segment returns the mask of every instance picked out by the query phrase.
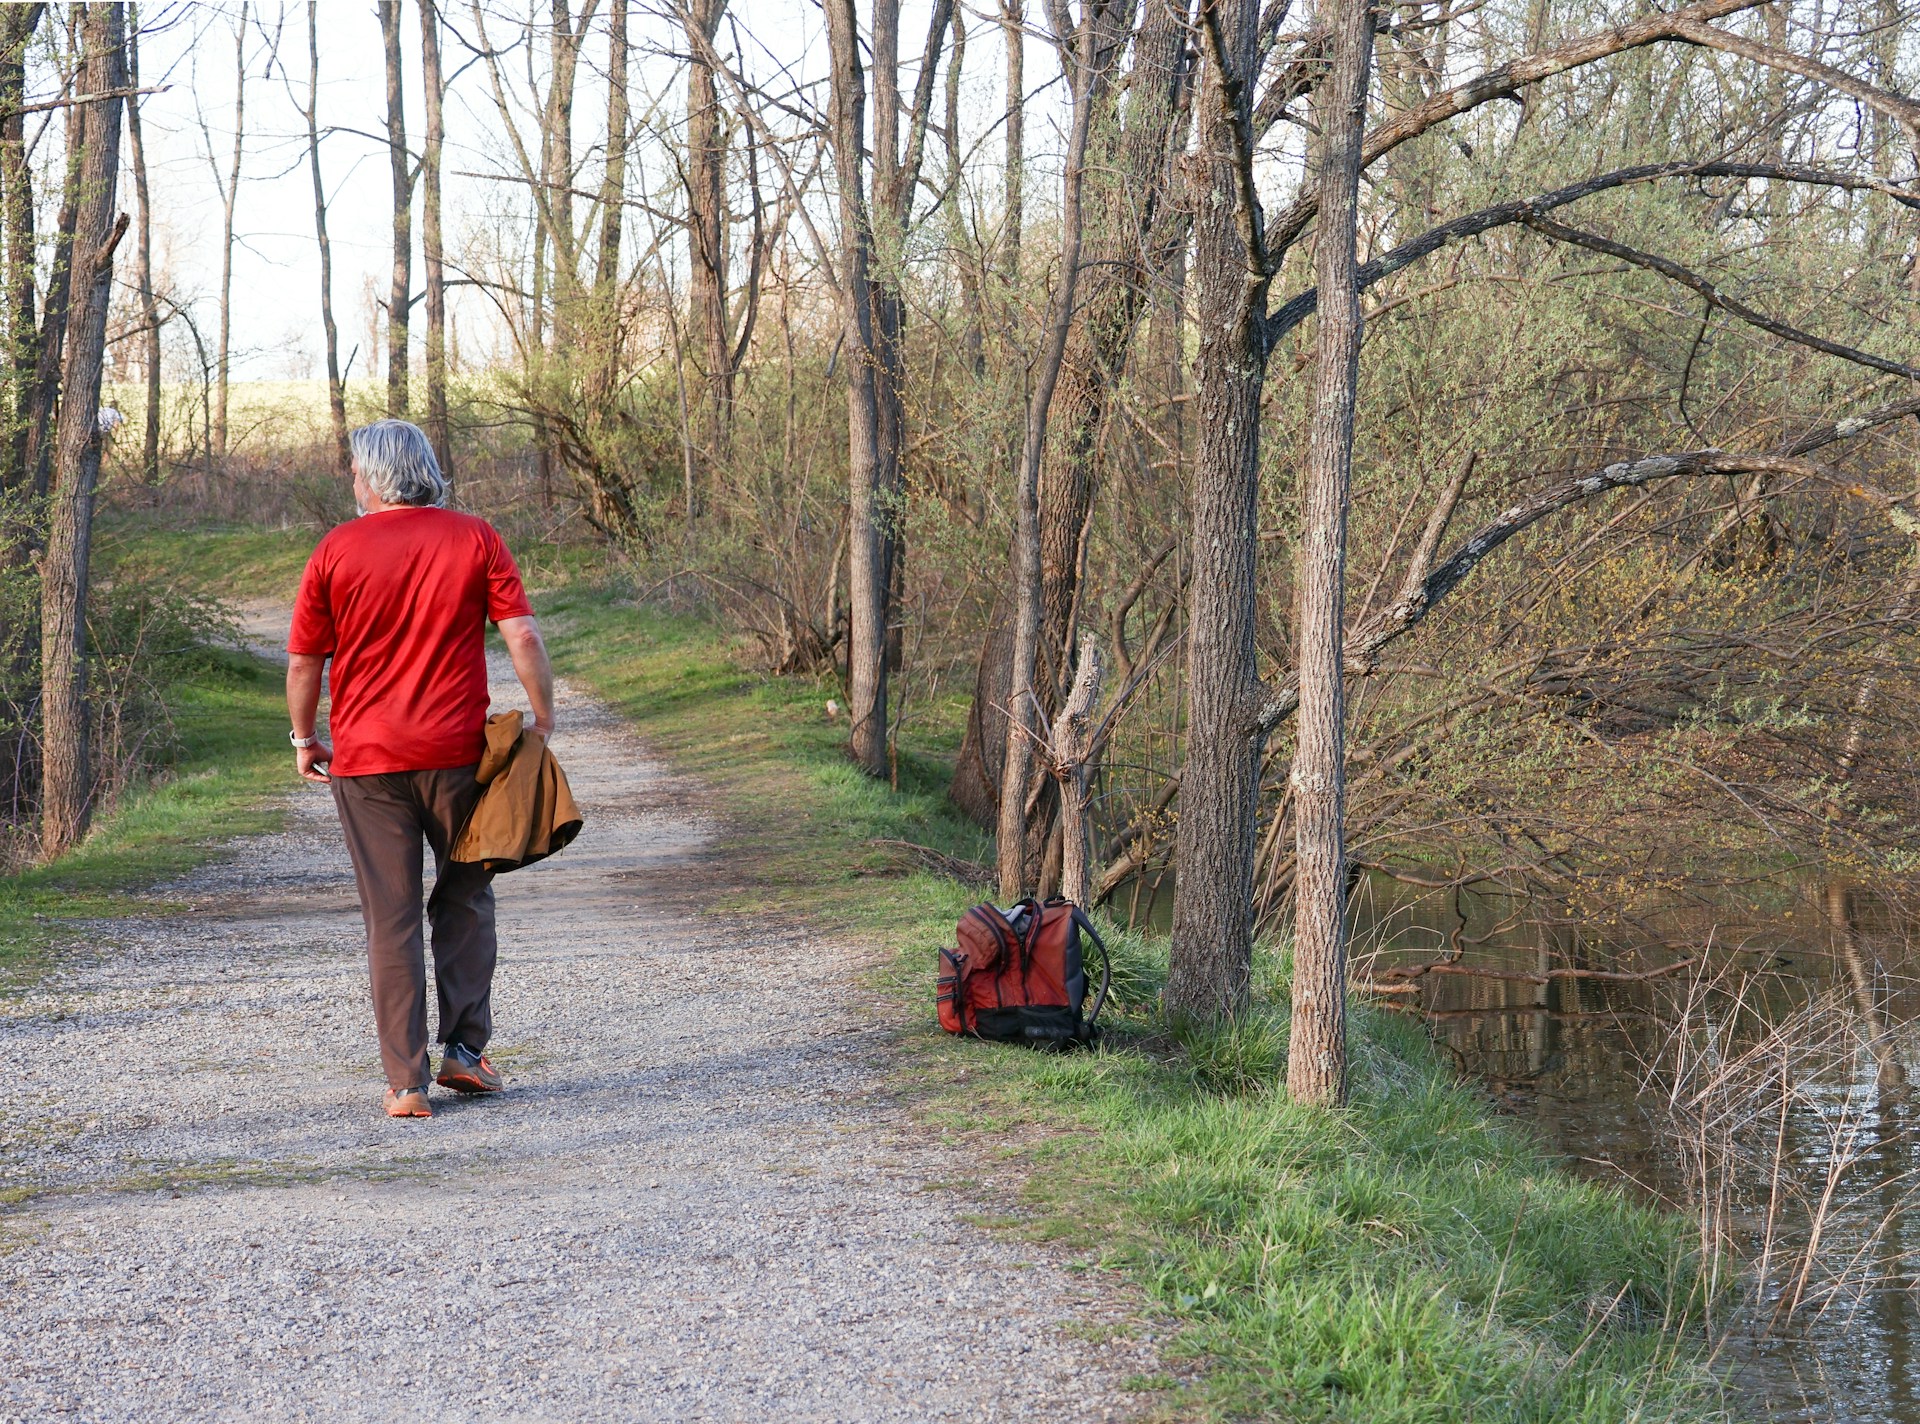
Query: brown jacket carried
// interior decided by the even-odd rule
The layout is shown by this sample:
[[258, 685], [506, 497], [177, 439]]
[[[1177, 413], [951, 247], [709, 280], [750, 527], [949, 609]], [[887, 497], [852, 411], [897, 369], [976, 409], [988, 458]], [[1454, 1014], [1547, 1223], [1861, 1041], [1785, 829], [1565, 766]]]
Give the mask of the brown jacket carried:
[[485, 729], [486, 747], [475, 775], [484, 790], [456, 840], [451, 857], [456, 862], [477, 863], [490, 872], [503, 873], [529, 865], [562, 849], [578, 835], [583, 823], [564, 774], [539, 731], [523, 727], [523, 713], [516, 711], [489, 716]]

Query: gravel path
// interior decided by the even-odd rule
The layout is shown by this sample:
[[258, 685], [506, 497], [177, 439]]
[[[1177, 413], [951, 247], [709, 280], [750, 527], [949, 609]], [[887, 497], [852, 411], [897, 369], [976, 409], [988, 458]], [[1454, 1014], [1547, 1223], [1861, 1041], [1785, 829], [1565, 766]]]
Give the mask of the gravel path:
[[794, 930], [674, 914], [701, 868], [697, 789], [675, 782], [602, 708], [565, 694], [559, 751], [589, 819], [586, 834], [558, 859], [501, 881], [495, 1049], [510, 1091], [485, 1101], [437, 1095], [431, 1122], [384, 1119], [356, 902], [328, 796], [294, 791], [288, 828], [165, 890], [178, 914], [102, 927], [103, 942], [25, 995], [0, 1003], [0, 1187], [34, 1194], [0, 1218], [0, 1420], [391, 1420], [400, 1406], [424, 1418], [523, 1420], [1091, 1420], [1129, 1418], [1142, 1404], [1121, 1382], [1156, 1369], [1150, 1341], [1127, 1327], [1131, 1305], [1106, 1279], [1074, 1273], [1048, 1250], [967, 1224], [995, 1186], [991, 1166], [924, 1140], [885, 1096], [892, 1009], [858, 990], [859, 952]]

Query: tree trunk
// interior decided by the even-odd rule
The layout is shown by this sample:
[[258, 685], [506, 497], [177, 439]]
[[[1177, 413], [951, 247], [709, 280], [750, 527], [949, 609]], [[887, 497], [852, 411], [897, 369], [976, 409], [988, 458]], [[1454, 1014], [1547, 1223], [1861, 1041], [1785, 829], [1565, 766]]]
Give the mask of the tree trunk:
[[338, 473], [347, 474], [351, 462], [342, 378], [339, 363], [338, 336], [331, 296], [331, 251], [327, 217], [328, 205], [321, 171], [317, 117], [318, 62], [317, 41], [318, 0], [308, 0], [309, 90], [304, 114], [309, 142], [308, 157], [314, 197], [314, 217], [320, 264], [320, 300], [326, 351], [329, 409]]
[[1191, 563], [1187, 642], [1188, 722], [1176, 838], [1177, 874], [1165, 1007], [1174, 1018], [1212, 1019], [1241, 1012], [1248, 1000], [1251, 970], [1252, 866], [1259, 785], [1260, 739], [1249, 730], [1260, 693], [1254, 637], [1261, 398], [1266, 362], [1264, 323], [1269, 276], [1259, 269], [1242, 233], [1261, 225], [1257, 201], [1236, 176], [1235, 132], [1257, 64], [1258, 0], [1218, 0], [1215, 11], [1229, 74], [1209, 63], [1201, 96], [1193, 277], [1199, 344], [1195, 368], [1199, 431], [1191, 510]]
[[1295, 943], [1287, 1090], [1296, 1102], [1339, 1105], [1346, 1101], [1346, 864], [1344, 850], [1344, 580], [1352, 443], [1361, 323], [1357, 269], [1357, 204], [1373, 32], [1372, 0], [1338, 0], [1331, 73], [1313, 96], [1320, 128], [1319, 213], [1315, 245], [1318, 292], [1317, 370], [1304, 475], [1302, 530], [1296, 570], [1295, 654], [1300, 686], [1297, 741], [1291, 779], [1296, 832]]
[[574, 157], [571, 118], [580, 44], [595, 7], [594, 0], [589, 0], [576, 21], [571, 15], [568, 0], [553, 0], [551, 12], [550, 59], [552, 72], [545, 130], [546, 199], [552, 248], [550, 274], [553, 296], [553, 334], [556, 349], [564, 351], [572, 348], [579, 303], [579, 256], [573, 216]]
[[[139, 209], [136, 257], [136, 284], [142, 312], [143, 362], [146, 388], [141, 470], [143, 480], [151, 486], [160, 482], [161, 374], [161, 323], [152, 280], [151, 255], [151, 208], [140, 114], [141, 105], [137, 93], [128, 95], [125, 112], [129, 152]], [[138, 9], [130, 6], [127, 54], [128, 89], [139, 90], [138, 47], [139, 22]]]
[[228, 450], [229, 415], [232, 258], [238, 186], [241, 179], [245, 131], [244, 114], [246, 80], [245, 45], [249, 4], [243, 0], [235, 26], [235, 69], [236, 85], [233, 148], [230, 166], [223, 188], [223, 234], [218, 313], [219, 325], [218, 335], [212, 457], [216, 465], [224, 465]]
[[702, 465], [710, 469], [725, 461], [732, 418], [734, 375], [728, 313], [729, 228], [726, 186], [726, 125], [716, 86], [714, 69], [703, 59], [725, 12], [727, 0], [693, 0], [683, 13], [685, 24], [700, 36], [689, 41], [693, 52], [688, 81], [687, 187], [691, 284], [688, 328], [692, 349], [699, 363], [697, 397]]
[[1023, 235], [1024, 161], [1024, 0], [1001, 0], [1001, 20], [1006, 54], [1005, 87], [1004, 206], [1000, 263], [1003, 279], [1010, 288], [1018, 285]]
[[43, 566], [42, 615], [44, 750], [42, 852], [49, 859], [72, 847], [85, 832], [91, 807], [92, 775], [87, 712], [86, 607], [94, 494], [101, 454], [97, 423], [114, 248], [127, 224], [114, 218], [124, 76], [124, 11], [121, 5], [89, 6], [81, 19], [85, 93], [112, 95], [89, 103], [70, 119], [82, 129], [81, 178], [73, 253], [77, 279], [56, 435], [57, 494]]
[[392, 207], [392, 258], [388, 300], [387, 415], [404, 419], [409, 409], [409, 327], [411, 292], [412, 220], [411, 211], [412, 182], [406, 136], [400, 28], [401, 0], [379, 0], [377, 8], [382, 31], [385, 67], [386, 121]]
[[427, 433], [444, 478], [451, 484], [455, 474], [451, 455], [447, 389], [445, 282], [441, 207], [444, 81], [441, 64], [440, 21], [436, 0], [419, 0], [422, 52], [425, 119], [425, 141], [422, 165], [422, 236], [427, 322], [426, 376], [427, 382]]
[[1094, 767], [1093, 718], [1099, 702], [1103, 672], [1097, 642], [1090, 635], [1082, 638], [1075, 681], [1051, 732], [1054, 765], [1064, 776], [1062, 792], [1062, 866], [1060, 894], [1083, 909], [1090, 904], [1090, 831], [1088, 811]]
[[6, 352], [9, 369], [4, 468], [0, 468], [0, 491], [30, 487], [28, 434], [32, 413], [34, 383], [30, 379], [38, 364], [35, 216], [31, 169], [26, 152], [24, 102], [26, 50], [46, 6], [36, 4], [0, 9], [0, 227], [4, 228], [6, 251], [4, 286]]
[[54, 443], [51, 434], [59, 396], [71, 291], [71, 259], [78, 213], [81, 150], [76, 141], [81, 125], [70, 125], [62, 203], [56, 221], [54, 248], [35, 352], [36, 363], [27, 424], [27, 465], [32, 469], [32, 491], [36, 497], [46, 495], [50, 485]]
[[[628, 62], [628, 0], [612, 0], [609, 17], [608, 109], [606, 146], [601, 202], [601, 226], [594, 284], [596, 306], [606, 313], [616, 300], [623, 233], [626, 159], [629, 123]], [[608, 351], [609, 366], [617, 359], [617, 351]], [[617, 338], [617, 325], [609, 338]]]
[[[853, 0], [832, 0], [827, 6], [833, 81], [833, 143], [842, 207], [843, 291], [847, 325], [844, 359], [849, 383], [850, 631], [848, 660], [852, 758], [869, 776], [887, 776], [888, 683], [893, 581], [904, 515], [905, 491], [902, 474], [904, 305], [900, 283], [906, 223], [918, 178], [940, 49], [949, 27], [952, 0], [934, 0], [915, 96], [904, 106], [899, 95], [899, 0], [875, 0], [871, 41], [875, 91], [870, 202], [863, 145], [865, 90]], [[911, 128], [902, 152], [898, 120], [904, 107]]]
[[887, 678], [885, 655], [888, 591], [884, 554], [886, 513], [878, 506], [892, 476], [882, 465], [872, 269], [872, 226], [865, 194], [865, 88], [853, 0], [826, 0], [832, 75], [832, 142], [840, 195], [844, 340], [843, 361], [849, 391], [850, 629], [848, 664], [852, 758], [870, 777], [886, 776]]
[[1043, 599], [1039, 496], [1039, 482], [1051, 407], [1074, 319], [1082, 240], [1082, 191], [1088, 138], [1103, 68], [1112, 52], [1100, 45], [1100, 29], [1089, 3], [1076, 35], [1055, 35], [1063, 51], [1070, 43], [1077, 52], [1071, 76], [1072, 117], [1063, 181], [1060, 266], [1057, 290], [1051, 299], [1047, 341], [1029, 398], [1022, 463], [1016, 493], [1016, 528], [1013, 553], [1015, 602], [1005, 755], [997, 821], [996, 856], [1000, 896], [1009, 902], [1020, 898], [1036, 883], [1027, 848], [1027, 794], [1035, 747], [1046, 719], [1034, 688]]

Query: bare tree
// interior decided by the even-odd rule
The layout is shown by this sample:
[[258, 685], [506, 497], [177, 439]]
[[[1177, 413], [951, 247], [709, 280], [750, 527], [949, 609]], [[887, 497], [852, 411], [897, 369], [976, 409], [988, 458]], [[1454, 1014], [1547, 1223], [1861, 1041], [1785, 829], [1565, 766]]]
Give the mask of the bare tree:
[[43, 564], [42, 603], [43, 768], [42, 851], [49, 859], [70, 848], [84, 834], [90, 815], [93, 785], [87, 704], [87, 605], [93, 508], [101, 451], [97, 416], [115, 247], [127, 226], [126, 216], [114, 217], [125, 68], [124, 6], [89, 6], [80, 21], [84, 93], [107, 96], [88, 101], [68, 120], [81, 128], [81, 178], [73, 255], [74, 282], [71, 327], [58, 417], [55, 459], [57, 491]]
[[250, 2], [243, 0], [234, 24], [235, 62], [235, 85], [233, 143], [229, 167], [223, 175], [213, 149], [211, 128], [202, 114], [201, 125], [207, 144], [207, 156], [222, 203], [221, 273], [218, 300], [218, 326], [211, 458], [217, 464], [225, 461], [228, 448], [229, 413], [232, 267], [236, 207], [244, 154], [246, 77], [246, 39]]
[[1338, 1105], [1346, 1099], [1346, 861], [1344, 843], [1344, 591], [1352, 439], [1361, 327], [1356, 252], [1358, 191], [1374, 24], [1373, 0], [1341, 0], [1331, 18], [1334, 42], [1330, 74], [1314, 92], [1319, 131], [1319, 229], [1315, 244], [1318, 291], [1317, 368], [1303, 491], [1302, 537], [1296, 577], [1295, 647], [1300, 689], [1297, 742], [1290, 782], [1296, 808], [1298, 867], [1295, 894], [1295, 957], [1287, 1088], [1296, 1101]]
[[333, 310], [331, 248], [328, 226], [328, 204], [321, 168], [317, 102], [319, 71], [317, 40], [318, 0], [308, 0], [309, 83], [303, 112], [307, 128], [309, 168], [313, 187], [315, 227], [320, 264], [320, 302], [326, 353], [330, 417], [337, 469], [344, 475], [350, 464], [344, 385], [340, 368], [338, 332]]
[[440, 34], [441, 22], [436, 0], [419, 0], [426, 134], [421, 166], [422, 188], [422, 245], [428, 330], [426, 360], [427, 394], [427, 432], [444, 476], [451, 482], [454, 474], [450, 444], [447, 385], [445, 274], [441, 210], [444, 80], [441, 61]]
[[136, 286], [141, 309], [143, 361], [146, 391], [141, 469], [143, 480], [152, 485], [160, 480], [161, 376], [161, 319], [153, 285], [151, 229], [151, 203], [142, 130], [138, 57], [139, 15], [137, 7], [129, 6], [127, 48], [128, 95], [125, 116], [132, 169], [139, 211], [136, 239]]
[[1002, 899], [1016, 900], [1030, 888], [1027, 851], [1027, 786], [1046, 713], [1034, 689], [1044, 595], [1039, 522], [1039, 486], [1051, 407], [1074, 319], [1083, 230], [1082, 193], [1088, 140], [1097, 94], [1118, 44], [1102, 44], [1101, 5], [1087, 0], [1075, 31], [1054, 36], [1069, 70], [1072, 115], [1063, 182], [1059, 279], [1050, 303], [1046, 343], [1033, 376], [1016, 498], [1016, 526], [1013, 557], [1015, 610], [1009, 685], [1007, 735], [996, 839], [999, 888]]
[[[871, 39], [875, 96], [871, 145], [865, 143], [866, 83], [853, 0], [828, 0], [827, 13], [832, 85], [831, 139], [841, 196], [842, 292], [845, 320], [845, 365], [849, 396], [850, 632], [848, 662], [852, 758], [869, 776], [887, 775], [889, 642], [904, 488], [902, 469], [902, 333], [905, 311], [900, 282], [905, 233], [918, 180], [941, 46], [948, 31], [951, 0], [935, 0], [913, 100], [903, 104], [899, 89], [899, 0], [874, 0]], [[899, 120], [904, 110], [909, 121], [903, 149]]]
[[[604, 312], [612, 306], [619, 279], [626, 195], [625, 183], [630, 121], [628, 67], [629, 63], [628, 0], [612, 0], [609, 7], [607, 135], [601, 197], [601, 227], [594, 282], [595, 306]], [[609, 344], [609, 370], [617, 355], [617, 346]]]
[[1024, 173], [1024, 105], [1026, 101], [1024, 78], [1025, 0], [1001, 0], [1000, 19], [1005, 49], [1004, 168], [1003, 224], [999, 266], [1004, 280], [1010, 285], [1018, 283], [1023, 235]]
[[688, 202], [690, 276], [688, 327], [699, 364], [698, 394], [705, 459], [710, 465], [724, 461], [732, 418], [734, 367], [728, 316], [730, 223], [728, 218], [726, 117], [718, 97], [714, 68], [706, 59], [726, 10], [727, 0], [694, 0], [681, 11], [693, 53], [688, 72], [688, 103], [685, 181]]
[[400, 26], [401, 0], [379, 0], [377, 8], [382, 32], [387, 102], [386, 125], [392, 208], [392, 258], [387, 307], [388, 326], [387, 357], [387, 412], [390, 417], [405, 418], [409, 409], [409, 386], [413, 175], [406, 135]]

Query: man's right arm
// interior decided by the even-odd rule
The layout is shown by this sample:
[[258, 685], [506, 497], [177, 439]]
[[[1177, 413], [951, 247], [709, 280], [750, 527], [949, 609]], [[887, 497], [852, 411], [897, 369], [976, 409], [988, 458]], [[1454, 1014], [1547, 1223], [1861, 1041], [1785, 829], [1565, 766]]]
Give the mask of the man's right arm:
[[[303, 740], [315, 737], [318, 707], [326, 658], [322, 655], [291, 653], [288, 658], [287, 697], [292, 734]], [[297, 773], [304, 779], [324, 784], [329, 779], [326, 771], [319, 769], [332, 761], [332, 749], [323, 741], [316, 741], [312, 747], [295, 749]]]
[[551, 665], [535, 617], [527, 615], [501, 619], [497, 626], [511, 658], [517, 676], [528, 696], [535, 729], [550, 738], [554, 728], [554, 703]]

